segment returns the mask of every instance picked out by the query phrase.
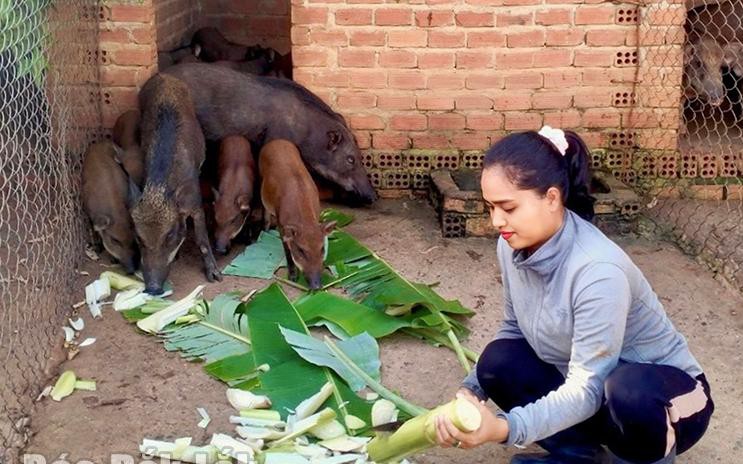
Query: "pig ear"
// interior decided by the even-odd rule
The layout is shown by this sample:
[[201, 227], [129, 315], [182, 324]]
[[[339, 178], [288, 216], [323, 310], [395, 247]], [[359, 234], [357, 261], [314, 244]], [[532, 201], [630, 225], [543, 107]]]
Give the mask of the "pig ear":
[[331, 221], [322, 224], [323, 231], [325, 235], [327, 235], [331, 233], [336, 226], [336, 221]]
[[328, 140], [327, 149], [330, 151], [335, 151], [341, 143], [342, 139], [342, 135], [339, 131], [335, 130], [327, 131]]
[[296, 227], [289, 225], [283, 227], [283, 238], [285, 242], [288, 242], [294, 239], [296, 235], [297, 231]]
[[250, 210], [250, 199], [249, 195], [245, 194], [242, 194], [237, 197], [235, 201], [238, 208], [242, 211], [246, 211]]
[[101, 214], [97, 214], [91, 218], [92, 222], [93, 222], [94, 230], [100, 232], [110, 227], [112, 220], [109, 215]]

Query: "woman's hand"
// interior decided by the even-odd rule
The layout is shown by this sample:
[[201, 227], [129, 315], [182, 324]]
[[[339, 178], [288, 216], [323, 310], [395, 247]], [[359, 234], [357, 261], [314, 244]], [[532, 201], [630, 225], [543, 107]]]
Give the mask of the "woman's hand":
[[473, 448], [487, 442], [494, 442], [501, 443], [506, 441], [508, 437], [508, 424], [504, 419], [496, 417], [485, 405], [484, 401], [480, 401], [472, 392], [465, 388], [461, 388], [457, 393], [456, 397], [463, 397], [475, 404], [481, 414], [482, 420], [481, 426], [475, 431], [471, 432], [463, 432], [456, 428], [448, 417], [444, 416], [436, 416], [435, 421], [437, 436], [437, 441], [441, 447], [447, 448], [452, 446], [464, 449]]

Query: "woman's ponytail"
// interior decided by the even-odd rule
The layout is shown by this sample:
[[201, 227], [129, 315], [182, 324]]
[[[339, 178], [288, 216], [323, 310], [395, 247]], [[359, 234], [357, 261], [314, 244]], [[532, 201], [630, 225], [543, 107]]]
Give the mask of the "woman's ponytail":
[[575, 133], [571, 131], [565, 131], [565, 136], [568, 142], [568, 148], [565, 154], [567, 164], [568, 186], [568, 190], [565, 194], [565, 206], [586, 220], [591, 221], [594, 216], [594, 207], [595, 199], [589, 192], [591, 177], [589, 166], [590, 160], [590, 153], [583, 140]]

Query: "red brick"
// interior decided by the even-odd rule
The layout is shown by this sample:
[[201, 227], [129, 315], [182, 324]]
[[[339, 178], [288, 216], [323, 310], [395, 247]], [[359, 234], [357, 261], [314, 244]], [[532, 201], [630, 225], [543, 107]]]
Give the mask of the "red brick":
[[467, 110], [478, 109], [482, 110], [487, 109], [492, 109], [493, 105], [492, 99], [479, 95], [464, 95], [462, 96], [457, 96], [455, 100], [455, 109], [460, 110]]
[[377, 107], [386, 110], [400, 110], [415, 109], [415, 96], [407, 94], [393, 95], [378, 95]]
[[391, 50], [387, 51], [381, 51], [379, 55], [379, 64], [381, 67], [392, 68], [412, 68], [416, 67], [417, 61], [417, 57], [415, 53], [405, 50]]
[[505, 114], [505, 119], [504, 126], [506, 130], [538, 130], [542, 125], [542, 115], [535, 113], [527, 113], [519, 112], [513, 113], [509, 112]]
[[506, 36], [503, 32], [492, 30], [493, 31], [473, 32], [467, 32], [467, 48], [490, 47], [505, 47], [506, 43]]
[[292, 8], [292, 22], [295, 24], [326, 24], [328, 17], [328, 8], [324, 7], [310, 7], [296, 6]]
[[534, 64], [534, 51], [518, 50], [519, 51], [500, 52], [496, 52], [495, 62], [498, 69], [509, 69], [528, 68], [532, 68]]
[[388, 46], [398, 48], [425, 47], [428, 40], [428, 31], [412, 29], [410, 30], [392, 31], [388, 32]]
[[389, 87], [396, 89], [425, 89], [425, 76], [421, 71], [393, 70], [389, 74]]
[[579, 111], [573, 109], [555, 112], [544, 112], [544, 124], [563, 129], [572, 129], [580, 127], [581, 123], [581, 115]]
[[371, 148], [371, 136], [370, 132], [357, 130], [353, 131], [355, 140], [356, 140], [358, 146], [361, 150], [365, 150]]
[[408, 9], [397, 8], [393, 9], [382, 8], [375, 11], [375, 16], [374, 20], [376, 25], [383, 26], [395, 26], [412, 25], [412, 11]]
[[465, 0], [465, 3], [476, 6], [499, 6], [503, 5], [503, 0]]
[[440, 135], [422, 134], [415, 134], [411, 137], [412, 139], [413, 147], [421, 149], [443, 149], [449, 147], [449, 141], [447, 136]]
[[119, 108], [136, 108], [138, 105], [138, 89], [135, 87], [120, 87], [108, 88], [102, 87], [101, 92], [105, 99], [107, 97], [112, 102], [114, 107]]
[[318, 45], [331, 46], [344, 46], [348, 45], [348, 38], [345, 31], [323, 31], [319, 30], [310, 32], [310, 41]]
[[523, 72], [504, 76], [505, 89], [534, 89], [541, 88], [543, 84], [542, 73], [534, 71], [526, 71], [528, 72]]
[[575, 50], [574, 65], [576, 67], [608, 67], [613, 65], [616, 54], [616, 50], [598, 50], [593, 49], [589, 50]]
[[531, 108], [531, 100], [532, 92], [525, 91], [519, 92], [510, 91], [512, 92], [503, 92], [493, 98], [493, 108], [497, 111], [522, 110], [527, 110]]
[[575, 25], [588, 24], [613, 24], [616, 7], [612, 6], [600, 5], [602, 6], [581, 6], [577, 7], [575, 15]]
[[507, 45], [509, 48], [528, 47], [542, 47], [545, 43], [545, 33], [542, 29], [524, 32], [509, 33], [507, 36]]
[[532, 95], [532, 109], [563, 109], [570, 108], [572, 103], [572, 96], [563, 91], [545, 91], [541, 92], [538, 92]]
[[111, 63], [123, 66], [147, 66], [156, 63], [156, 51], [154, 46], [135, 46], [131, 45], [121, 49], [110, 51]]
[[572, 9], [556, 8], [548, 9], [537, 11], [535, 15], [535, 23], [539, 25], [551, 26], [554, 25], [569, 25], [572, 23], [573, 11]]
[[384, 133], [376, 133], [372, 134], [372, 146], [376, 149], [408, 149], [411, 145], [410, 140], [406, 134], [397, 134], [386, 132]]
[[583, 113], [582, 122], [582, 126], [588, 128], [615, 128], [620, 126], [620, 115], [616, 110], [605, 108], [600, 109], [588, 109]]
[[630, 83], [634, 82], [636, 69], [632, 68], [619, 69], [615, 68], [589, 68], [582, 71], [582, 81], [583, 85], [598, 86], [610, 86], [619, 83]]
[[504, 85], [503, 77], [492, 74], [469, 74], [466, 79], [466, 88], [474, 90], [488, 89], [501, 89]]
[[428, 96], [421, 95], [417, 96], [416, 105], [417, 109], [422, 110], [450, 110], [454, 109], [454, 99], [450, 97], [436, 96]]
[[354, 114], [350, 116], [350, 127], [354, 129], [384, 129], [385, 125], [381, 117], [376, 115], [364, 114]]
[[[377, 97], [374, 94], [365, 92], [350, 92], [348, 93], [342, 93], [338, 95], [336, 102], [339, 108], [358, 109], [368, 109], [376, 106]], [[348, 78], [347, 73], [344, 73]]]
[[507, 26], [534, 25], [534, 13], [498, 13], [496, 16], [496, 25], [501, 28]]
[[416, 11], [415, 16], [415, 22], [417, 27], [434, 27], [454, 25], [454, 14], [452, 11], [438, 10], [431, 10], [427, 11]]
[[568, 29], [548, 29], [546, 32], [546, 44], [549, 46], [573, 46], [583, 44], [585, 37], [585, 30], [581, 28], [572, 28]]
[[298, 26], [296, 25], [291, 27], [291, 43], [294, 45], [309, 45], [313, 42], [310, 41], [310, 29], [305, 26]]
[[452, 90], [463, 89], [465, 82], [465, 76], [463, 75], [441, 73], [428, 76], [426, 88], [433, 90], [446, 89]]
[[110, 20], [116, 22], [130, 22], [149, 23], [154, 20], [154, 9], [148, 5], [112, 5], [108, 8], [110, 12], [109, 15]]
[[101, 30], [99, 33], [99, 43], [122, 44], [150, 44], [154, 42], [154, 31], [149, 27], [144, 27], [132, 26], [125, 28], [119, 28], [112, 30]]
[[450, 69], [454, 68], [455, 62], [455, 56], [454, 52], [427, 52], [419, 52], [418, 57], [418, 67], [421, 69]]
[[338, 50], [338, 62], [339, 66], [344, 67], [358, 68], [359, 67], [365, 68], [366, 67], [374, 67], [376, 59], [376, 52], [373, 50], [367, 50], [352, 48]]
[[344, 70], [328, 70], [324, 69], [318, 71], [314, 78], [313, 83], [321, 85], [325, 87], [337, 88], [348, 87], [349, 85], [349, 79], [348, 72]]
[[350, 46], [384, 46], [386, 34], [382, 31], [355, 31], [350, 33]]
[[647, 11], [647, 16], [644, 23], [653, 26], [674, 26], [683, 25], [686, 17], [686, 10], [683, 5], [671, 5], [661, 9], [658, 8]]
[[493, 53], [490, 51], [456, 51], [456, 67], [459, 68], [469, 69], [484, 68], [488, 68], [493, 66]]
[[579, 88], [574, 91], [574, 106], [577, 108], [592, 108], [611, 107], [614, 89], [610, 87], [606, 88], [585, 88]]
[[431, 130], [456, 130], [465, 128], [465, 116], [461, 114], [451, 113], [445, 113], [441, 114], [428, 114], [428, 125]]
[[586, 44], [590, 46], [623, 46], [628, 35], [626, 29], [595, 29], [593, 30], [589, 30], [586, 34]]
[[298, 83], [306, 87], [310, 87], [313, 83], [314, 79], [317, 74], [314, 69], [310, 68], [295, 68], [293, 71], [293, 80]]
[[434, 30], [429, 33], [428, 38], [428, 46], [435, 48], [452, 48], [463, 47], [465, 44], [465, 34], [461, 31], [455, 31], [451, 32]]
[[335, 23], [338, 25], [372, 25], [372, 9], [350, 8], [336, 10], [335, 16]]
[[100, 66], [99, 70], [100, 74], [100, 86], [123, 87], [136, 87], [142, 84], [144, 80], [139, 71], [142, 67], [123, 67], [109, 65], [105, 66]]
[[413, 113], [414, 114], [397, 114], [392, 116], [390, 120], [390, 126], [392, 129], [404, 131], [420, 131], [428, 129], [428, 121], [425, 115]]
[[534, 5], [538, 5], [542, 3], [542, 0], [504, 0], [504, 6], [513, 6]]
[[495, 25], [495, 19], [492, 12], [480, 12], [462, 11], [456, 13], [456, 25], [463, 27], [491, 27]]
[[503, 123], [504, 119], [502, 113], [485, 113], [481, 114], [473, 113], [466, 114], [466, 128], [476, 130], [498, 130], [503, 128]]
[[387, 75], [384, 71], [372, 70], [363, 70], [359, 69], [357, 70], [350, 70], [349, 73], [350, 86], [354, 88], [368, 89], [369, 88], [387, 88]]
[[478, 133], [467, 133], [465, 134], [456, 134], [451, 136], [451, 140], [452, 146], [456, 147], [461, 150], [483, 150], [488, 148], [490, 144], [490, 139], [486, 134]]
[[306, 66], [310, 67], [327, 66], [328, 62], [328, 53], [327, 49], [321, 48], [316, 48], [294, 47], [292, 54], [293, 66]]
[[581, 81], [581, 76], [580, 72], [573, 70], [556, 70], [544, 72], [543, 86], [546, 88], [570, 88], [579, 85]]

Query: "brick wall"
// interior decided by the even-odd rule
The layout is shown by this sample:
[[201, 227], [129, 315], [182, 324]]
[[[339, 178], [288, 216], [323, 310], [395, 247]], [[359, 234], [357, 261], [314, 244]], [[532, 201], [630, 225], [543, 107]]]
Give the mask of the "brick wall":
[[347, 117], [363, 148], [368, 150], [367, 163], [377, 186], [391, 188], [416, 187], [416, 172], [439, 166], [478, 165], [480, 152], [509, 131], [539, 128], [543, 124], [578, 130], [592, 147], [616, 145], [627, 137], [650, 149], [674, 149], [678, 130], [684, 12], [684, 4], [653, 4], [638, 11], [638, 6], [567, 0], [419, 0], [406, 4], [391, 4], [378, 0], [293, 0], [292, 37], [296, 80], [311, 88]]
[[196, 30], [196, 26], [201, 17], [201, 6], [199, 0], [157, 0], [155, 4], [156, 29], [158, 50], [163, 51], [169, 51], [189, 44], [194, 31]]
[[285, 53], [291, 50], [290, 31], [290, 0], [200, 0], [202, 10], [197, 20], [198, 26], [216, 26], [230, 40], [248, 45], [259, 44], [273, 47], [281, 53]]

